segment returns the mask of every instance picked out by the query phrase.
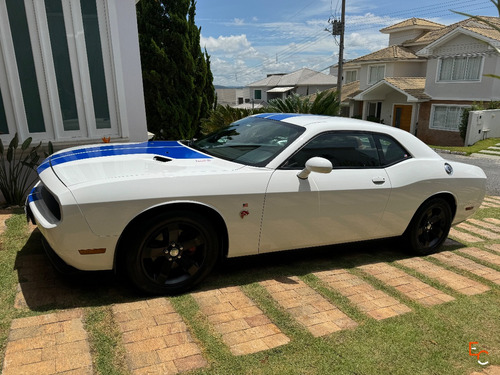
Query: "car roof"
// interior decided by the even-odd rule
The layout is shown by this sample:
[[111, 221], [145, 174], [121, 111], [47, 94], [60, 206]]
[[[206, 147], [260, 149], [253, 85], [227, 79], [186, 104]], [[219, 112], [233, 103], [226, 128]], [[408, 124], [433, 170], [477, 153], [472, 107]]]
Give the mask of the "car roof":
[[343, 117], [326, 116], [322, 115], [308, 114], [282, 113], [264, 113], [253, 116], [288, 123], [301, 126], [308, 128], [313, 127], [317, 129], [325, 127], [330, 130], [360, 130], [386, 132], [390, 127], [372, 122]]

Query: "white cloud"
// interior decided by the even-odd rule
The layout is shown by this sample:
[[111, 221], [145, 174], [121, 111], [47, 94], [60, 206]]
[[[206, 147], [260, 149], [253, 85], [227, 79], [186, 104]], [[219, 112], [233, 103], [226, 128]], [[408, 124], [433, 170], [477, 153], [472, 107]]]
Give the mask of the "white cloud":
[[209, 53], [216, 51], [231, 52], [235, 52], [251, 48], [251, 43], [247, 39], [246, 34], [241, 34], [243, 35], [220, 36], [217, 38], [210, 37], [206, 38], [201, 35], [200, 42], [202, 48], [206, 48]]
[[[261, 23], [256, 19], [245, 21], [241, 19], [234, 19], [233, 27], [238, 22], [245, 32], [239, 35], [212, 37], [201, 37], [201, 47], [206, 47], [211, 59], [211, 66], [214, 77], [214, 83], [222, 85], [245, 85], [264, 78], [267, 74], [278, 73], [288, 73], [305, 67], [319, 71], [337, 63], [339, 48], [331, 34], [324, 30], [328, 25], [325, 19], [318, 17], [296, 22], [291, 21]], [[382, 28], [400, 22], [401, 19], [377, 16], [371, 13], [349, 16], [346, 28], [344, 58], [353, 59], [380, 49], [387, 47], [388, 35], [378, 32]]]

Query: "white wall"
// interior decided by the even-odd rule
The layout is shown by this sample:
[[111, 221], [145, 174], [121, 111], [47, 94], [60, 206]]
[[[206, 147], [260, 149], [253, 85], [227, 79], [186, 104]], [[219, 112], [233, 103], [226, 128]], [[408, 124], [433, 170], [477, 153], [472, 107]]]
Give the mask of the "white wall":
[[494, 109], [496, 110], [472, 111], [469, 114], [469, 121], [465, 143], [466, 147], [472, 145], [478, 141], [489, 138], [500, 138], [500, 109]]
[[128, 138], [132, 141], [146, 141], [148, 137], [146, 123], [146, 117], [144, 99], [142, 75], [139, 47], [135, 0], [121, 0], [119, 1], [110, 1], [109, 6], [114, 10], [110, 12], [111, 24], [116, 21], [116, 27], [111, 26], [112, 42], [115, 55], [114, 61], [116, 69], [116, 74], [120, 119], [124, 128], [128, 129]]

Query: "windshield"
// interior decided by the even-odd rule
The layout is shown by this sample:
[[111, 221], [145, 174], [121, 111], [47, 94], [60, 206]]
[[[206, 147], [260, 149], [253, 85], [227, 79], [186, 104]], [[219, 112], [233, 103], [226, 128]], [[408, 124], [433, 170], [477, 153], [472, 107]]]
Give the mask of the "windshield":
[[194, 147], [210, 155], [232, 161], [253, 166], [264, 166], [274, 158], [306, 130], [302, 127], [274, 120], [256, 117], [249, 117], [233, 123], [227, 127], [193, 143]]

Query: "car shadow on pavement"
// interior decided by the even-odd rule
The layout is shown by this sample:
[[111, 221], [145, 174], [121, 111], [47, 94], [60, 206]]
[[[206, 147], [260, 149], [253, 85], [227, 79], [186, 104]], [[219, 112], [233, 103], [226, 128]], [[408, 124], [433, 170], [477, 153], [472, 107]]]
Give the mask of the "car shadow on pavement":
[[[41, 242], [41, 233], [35, 229], [22, 249], [17, 254], [15, 266], [18, 276], [18, 283], [15, 301], [15, 307], [19, 309], [28, 309], [34, 311], [43, 311], [91, 306], [102, 306], [151, 298], [139, 292], [125, 280], [116, 276], [114, 272], [83, 272], [70, 276], [62, 275], [54, 269], [43, 249]], [[289, 276], [301, 276], [316, 272], [343, 268], [347, 269], [380, 262], [391, 262], [415, 256], [408, 253], [397, 239], [382, 240], [289, 251], [227, 259], [218, 266], [196, 290], [206, 290], [250, 284], [270, 279], [286, 280]], [[454, 249], [465, 246], [449, 239], [442, 250]]]

